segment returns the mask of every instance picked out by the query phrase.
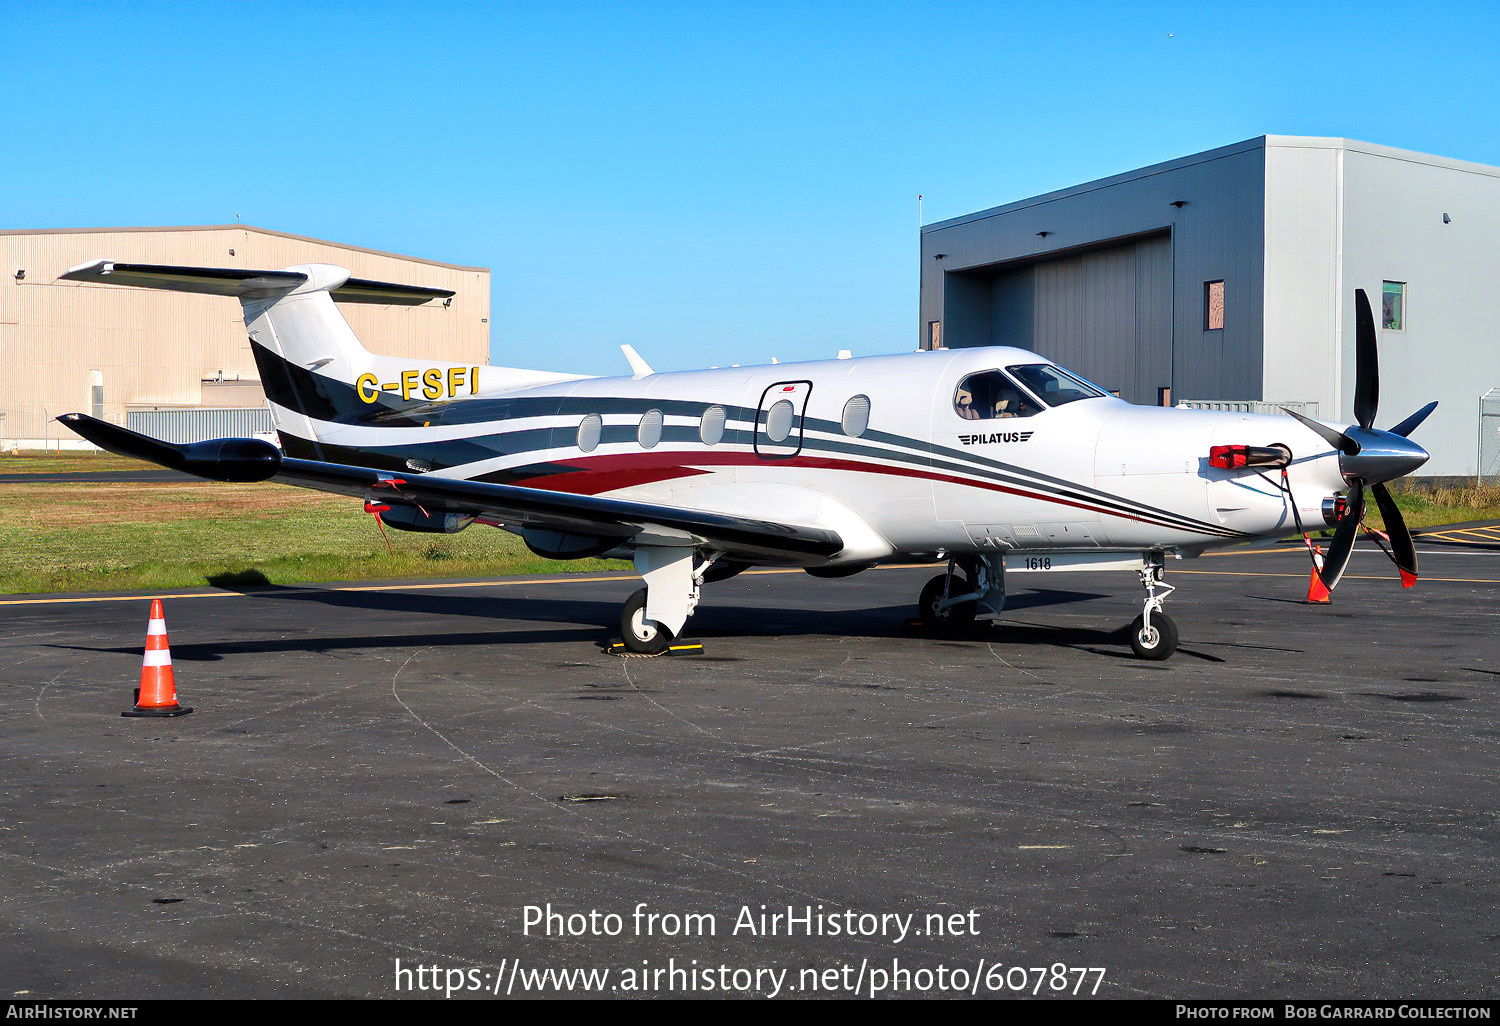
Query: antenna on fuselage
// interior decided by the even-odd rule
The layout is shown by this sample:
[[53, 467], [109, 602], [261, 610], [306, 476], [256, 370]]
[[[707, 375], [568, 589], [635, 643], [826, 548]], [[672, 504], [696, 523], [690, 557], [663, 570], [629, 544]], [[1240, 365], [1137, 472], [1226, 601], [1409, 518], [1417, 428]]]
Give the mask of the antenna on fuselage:
[[649, 364], [628, 344], [621, 344], [620, 348], [632, 370], [633, 376], [637, 378], [650, 375], [655, 373]]

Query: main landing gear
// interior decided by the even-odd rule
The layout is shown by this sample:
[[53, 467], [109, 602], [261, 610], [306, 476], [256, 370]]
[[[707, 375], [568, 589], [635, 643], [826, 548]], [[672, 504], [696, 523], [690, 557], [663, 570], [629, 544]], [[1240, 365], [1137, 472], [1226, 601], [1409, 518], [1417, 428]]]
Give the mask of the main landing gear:
[[[1010, 554], [1010, 572], [1048, 574], [1070, 571], [1134, 570], [1146, 592], [1141, 614], [1128, 627], [1128, 640], [1136, 656], [1150, 660], [1166, 660], [1177, 650], [1179, 637], [1177, 625], [1163, 610], [1163, 603], [1175, 588], [1165, 582], [1165, 555], [1160, 552], [1145, 552], [1135, 555], [1119, 552], [1017, 552]], [[931, 579], [923, 588], [917, 603], [922, 624], [935, 629], [961, 629], [977, 621], [994, 620], [1005, 607], [1006, 558], [1002, 553], [979, 555], [958, 555], [949, 559], [946, 572]]]
[[1005, 607], [1005, 563], [1003, 553], [981, 556], [965, 556], [950, 558], [945, 572], [931, 579], [923, 588], [918, 601], [920, 619], [928, 628], [953, 629], [965, 627], [979, 620], [994, 620]]
[[[720, 553], [710, 552], [699, 556], [694, 548], [670, 546], [636, 546], [633, 563], [647, 586], [633, 593], [622, 608], [620, 623], [621, 640], [626, 650], [637, 655], [658, 655], [667, 651], [698, 603], [703, 582]], [[734, 569], [717, 576], [732, 576]]]

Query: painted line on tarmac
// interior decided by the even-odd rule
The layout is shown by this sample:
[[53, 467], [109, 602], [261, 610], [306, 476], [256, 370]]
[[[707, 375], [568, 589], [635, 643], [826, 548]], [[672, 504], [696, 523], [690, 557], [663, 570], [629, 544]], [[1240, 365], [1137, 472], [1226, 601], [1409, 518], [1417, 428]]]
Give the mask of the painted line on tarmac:
[[[475, 581], [344, 586], [287, 585], [275, 591], [296, 590], [338, 592], [369, 592], [406, 591], [518, 586], [528, 584], [553, 584], [594, 582], [634, 579], [630, 570], [607, 574], [580, 574], [548, 579], [524, 578], [501, 578]], [[268, 590], [248, 591], [219, 590], [213, 591], [182, 593], [153, 593], [122, 595], [76, 596], [50, 598], [0, 599], [0, 606], [118, 602], [150, 600], [155, 598], [172, 599], [197, 598], [251, 598], [272, 592]], [[770, 568], [745, 571], [742, 576], [801, 573], [800, 568]], [[883, 570], [911, 569], [925, 567], [931, 564], [912, 564], [873, 568]]]
[[[605, 574], [581, 574], [555, 578], [533, 579], [500, 578], [474, 581], [346, 586], [285, 586], [276, 591], [295, 590], [338, 592], [369, 592], [443, 590], [467, 588], [601, 582], [632, 579], [635, 575], [627, 571]], [[250, 598], [272, 593], [268, 590], [254, 591], [217, 590], [174, 594], [155, 593], [47, 598], [2, 599], [0, 606], [93, 603], [140, 601], [153, 599], [222, 598]], [[1245, 576], [1302, 579], [1305, 573], [1173, 569], [1171, 573], [1214, 576]], [[1500, 579], [1425, 577], [1421, 581], [1436, 583], [1473, 583], [1500, 584]], [[782, 575], [801, 573], [801, 568], [763, 568], [745, 571], [740, 576]], [[939, 565], [923, 563], [873, 567], [874, 571], [930, 569]], [[1386, 575], [1357, 575], [1345, 573], [1344, 579], [1383, 581], [1389, 579]], [[1300, 548], [1281, 551], [1305, 551]]]
[[[1170, 573], [1216, 576], [1248, 576], [1304, 579], [1308, 577], [1309, 573], [1284, 573], [1203, 570], [1172, 569]], [[1425, 583], [1475, 583], [1500, 584], [1500, 579], [1453, 578], [1421, 576], [1419, 580]], [[1389, 575], [1358, 575], [1345, 573], [1341, 580], [1360, 580], [1377, 581], [1394, 580]]]

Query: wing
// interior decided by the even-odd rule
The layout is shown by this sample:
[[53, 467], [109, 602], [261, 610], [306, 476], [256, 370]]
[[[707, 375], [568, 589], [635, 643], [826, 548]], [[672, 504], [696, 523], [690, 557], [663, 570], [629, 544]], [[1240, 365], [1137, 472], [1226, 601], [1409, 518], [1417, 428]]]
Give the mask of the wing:
[[533, 527], [626, 542], [713, 547], [735, 560], [828, 558], [844, 548], [838, 533], [819, 527], [780, 523], [658, 504], [416, 474], [406, 476], [354, 466], [285, 457], [273, 444], [256, 439], [219, 439], [187, 445], [171, 444], [76, 412], [59, 416], [58, 421], [104, 449], [213, 480], [249, 482], [270, 480], [397, 505], [415, 506], [426, 512], [486, 516], [516, 527]]

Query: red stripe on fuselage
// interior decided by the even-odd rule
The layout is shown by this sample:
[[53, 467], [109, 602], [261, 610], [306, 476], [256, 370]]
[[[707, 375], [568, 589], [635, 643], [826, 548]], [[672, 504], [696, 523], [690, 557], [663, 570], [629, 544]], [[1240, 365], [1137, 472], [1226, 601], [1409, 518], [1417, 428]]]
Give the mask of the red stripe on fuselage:
[[561, 492], [595, 495], [624, 488], [709, 473], [704, 467], [751, 466], [777, 466], [877, 474], [930, 480], [1000, 492], [1145, 523], [1161, 524], [1160, 518], [1150, 518], [1013, 486], [919, 469], [805, 455], [779, 459], [766, 459], [749, 452], [673, 452], [604, 455], [556, 461], [551, 465], [574, 468], [571, 473], [555, 473], [517, 480], [513, 484]]

